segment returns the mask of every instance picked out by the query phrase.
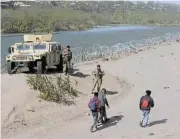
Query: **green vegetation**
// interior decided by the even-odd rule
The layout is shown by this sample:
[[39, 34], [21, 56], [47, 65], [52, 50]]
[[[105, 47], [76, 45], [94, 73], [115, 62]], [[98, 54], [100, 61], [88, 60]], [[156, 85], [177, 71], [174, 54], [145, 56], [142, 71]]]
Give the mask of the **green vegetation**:
[[74, 99], [76, 97], [78, 97], [79, 93], [76, 89], [73, 88], [72, 83], [69, 78], [69, 77], [62, 78], [61, 76], [57, 76], [56, 78], [53, 78], [49, 76], [45, 75], [37, 74], [38, 75], [33, 75], [27, 76], [27, 83], [32, 89], [37, 90], [40, 92], [40, 96], [39, 97], [44, 100], [49, 101], [56, 102], [65, 105], [70, 105], [75, 104]]
[[[77, 2], [74, 6], [70, 6], [68, 2], [65, 2], [65, 4], [58, 5], [58, 3], [54, 2], [50, 6], [45, 3], [41, 3], [40, 6], [34, 5], [28, 8], [14, 8], [2, 9], [2, 16], [1, 29], [2, 33], [21, 33], [40, 32], [44, 32], [67, 31], [75, 31], [84, 30], [90, 28], [97, 25], [120, 24], [130, 24], [153, 25], [180, 25], [180, 13], [172, 11], [175, 8], [165, 6], [165, 8], [160, 8], [156, 5], [157, 10], [148, 9], [148, 7], [153, 6], [153, 3], [144, 4], [143, 2], [139, 2], [139, 3], [135, 5], [132, 3], [125, 2], [121, 2], [120, 5], [124, 4], [123, 6], [115, 7], [113, 2], [99, 2], [101, 3], [93, 2]], [[171, 9], [168, 13], [167, 9]]]
[[158, 25], [156, 24], [165, 25], [180, 25], [180, 14], [174, 14], [161, 12], [147, 11], [146, 12], [140, 11], [129, 13], [122, 13], [121, 11], [117, 10], [114, 14], [114, 24], [120, 23], [121, 24], [133, 24], [150, 25]]

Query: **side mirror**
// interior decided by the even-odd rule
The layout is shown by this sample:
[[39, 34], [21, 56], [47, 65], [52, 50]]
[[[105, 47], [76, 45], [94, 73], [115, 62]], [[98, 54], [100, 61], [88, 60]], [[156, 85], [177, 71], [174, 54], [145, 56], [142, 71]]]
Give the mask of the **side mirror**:
[[11, 47], [10, 48], [9, 46], [8, 51], [11, 55]]

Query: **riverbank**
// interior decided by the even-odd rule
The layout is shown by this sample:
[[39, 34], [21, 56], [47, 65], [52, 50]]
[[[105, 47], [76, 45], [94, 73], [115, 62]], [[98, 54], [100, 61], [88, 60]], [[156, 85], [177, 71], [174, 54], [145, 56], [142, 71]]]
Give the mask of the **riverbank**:
[[[105, 61], [95, 61], [91, 63], [83, 64], [76, 67], [77, 71], [75, 73], [76, 76], [70, 76], [71, 80], [76, 80], [78, 84], [76, 88], [84, 94], [78, 98], [75, 106], [62, 106], [58, 104], [41, 101], [37, 98], [38, 92], [29, 89], [25, 81], [25, 74], [13, 75], [1, 74], [2, 80], [2, 137], [5, 139], [25, 139], [42, 138], [47, 139], [51, 138], [55, 139], [61, 138], [66, 139], [77, 138], [81, 139], [100, 138], [110, 138], [114, 139], [119, 137], [132, 138], [135, 136], [138, 138], [149, 138], [148, 134], [153, 133], [150, 139], [163, 139], [168, 136], [168, 139], [177, 139], [180, 137], [179, 132], [180, 128], [179, 127], [180, 122], [178, 116], [180, 111], [179, 106], [180, 104], [178, 100], [179, 96], [180, 68], [180, 53], [179, 43], [174, 42], [170, 45], [162, 44], [151, 49], [127, 56], [123, 57], [122, 59]], [[88, 76], [95, 68], [97, 64], [101, 64], [106, 74], [104, 78], [102, 87], [105, 87], [108, 91], [107, 98], [109, 99], [110, 107], [108, 111], [108, 117], [112, 117], [109, 124], [108, 122], [104, 127], [100, 126], [99, 130], [93, 134], [89, 132], [89, 127], [93, 118], [85, 113], [90, 112], [87, 107], [87, 103], [92, 96], [91, 91], [92, 84], [91, 83], [92, 77]], [[146, 89], [152, 90], [152, 95], [155, 100], [155, 108], [153, 108], [151, 113], [150, 122], [159, 121], [165, 121], [146, 129], [141, 129], [138, 124], [141, 115], [138, 107], [139, 99]], [[60, 74], [55, 74], [53, 76], [57, 76]], [[132, 108], [133, 110], [133, 118], [132, 115]], [[166, 107], [166, 109], [160, 109]]]
[[[157, 26], [159, 25], [155, 26], [157, 25], [152, 26], [154, 25], [141, 25], [133, 24], [135, 25], [131, 24], [108, 24], [105, 26], [99, 26], [101, 25], [97, 26], [92, 26], [94, 27], [84, 29], [80, 31], [74, 31], [70, 30], [66, 31], [52, 32], [50, 33], [55, 34], [59, 34], [63, 32], [80, 32], [89, 31], [93, 29], [98, 29], [96, 30], [100, 29], [109, 28], [116, 27], [114, 28], [123, 27], [121, 28], [125, 27], [127, 28], [128, 27], [135, 27], [133, 28], [138, 27], [163, 27], [166, 25], [162, 26], [164, 25], [160, 26], [162, 25]], [[17, 36], [21, 36], [25, 34], [44, 34], [49, 32], [30, 32], [28, 33], [10, 33], [12, 34], [1, 33], [2, 37], [6, 37]]]
[[[69, 30], [65, 31], [51, 32], [49, 33], [55, 34], [59, 34], [63, 32], [69, 32], [67, 31], [76, 32], [81, 32], [90, 30], [94, 29], [105, 28], [120, 27], [127, 27], [129, 26], [132, 27], [130, 26], [137, 27], [135, 26], [140, 27], [180, 27], [180, 24], [142, 24], [144, 25], [136, 24], [108, 24], [104, 26], [102, 26], [98, 25], [90, 28], [88, 28], [81, 30], [77, 31], [79, 30], [75, 31]], [[49, 32], [37, 32], [21, 33], [10, 33], [12, 34], [2, 33], [1, 31], [1, 36], [4, 37], [8, 37], [19, 36], [23, 36], [25, 34], [45, 34]]]

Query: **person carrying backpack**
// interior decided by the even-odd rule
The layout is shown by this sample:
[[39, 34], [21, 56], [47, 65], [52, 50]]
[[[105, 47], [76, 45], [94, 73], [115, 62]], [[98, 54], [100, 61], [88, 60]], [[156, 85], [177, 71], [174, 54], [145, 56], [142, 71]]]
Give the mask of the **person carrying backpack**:
[[93, 124], [90, 129], [91, 132], [93, 132], [93, 130], [94, 126], [97, 130], [98, 120], [98, 114], [100, 109], [101, 103], [99, 99], [98, 98], [98, 93], [96, 92], [95, 91], [94, 96], [90, 101], [88, 104], [88, 106], [90, 109], [92, 113], [93, 119], [94, 120]]
[[139, 107], [142, 112], [142, 119], [140, 123], [140, 126], [143, 127], [147, 127], [148, 125], [149, 116], [151, 108], [152, 107], [154, 107], [154, 101], [150, 95], [151, 95], [151, 91], [150, 90], [146, 90], [146, 95], [141, 97]]

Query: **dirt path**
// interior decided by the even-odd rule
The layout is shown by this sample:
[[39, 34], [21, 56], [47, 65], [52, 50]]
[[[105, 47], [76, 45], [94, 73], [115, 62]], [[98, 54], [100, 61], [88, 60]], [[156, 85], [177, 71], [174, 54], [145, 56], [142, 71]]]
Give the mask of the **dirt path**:
[[[58, 138], [69, 139], [73, 138], [82, 139], [90, 139], [94, 138], [113, 139], [121, 138], [134, 139], [148, 138], [155, 139], [180, 139], [180, 100], [179, 102], [180, 94], [180, 49], [179, 44], [175, 44], [168, 46], [164, 46], [146, 51], [140, 53], [136, 55], [132, 55], [116, 61], [102, 63], [102, 67], [109, 76], [104, 85], [109, 90], [120, 92], [117, 94], [107, 96], [110, 100], [110, 109], [107, 111], [108, 115], [111, 119], [109, 123], [99, 128], [97, 132], [90, 133], [89, 128], [93, 118], [84, 114], [75, 120], [68, 120], [68, 122], [63, 122], [57, 117], [63, 114], [61, 113], [50, 120], [49, 118], [39, 124], [26, 128], [17, 134], [10, 133], [7, 135], [4, 134], [4, 138], [15, 139], [35, 139], [39, 138], [48, 139], [60, 139]], [[155, 102], [155, 107], [152, 109], [150, 117], [151, 127], [143, 129], [138, 126], [141, 113], [138, 107], [139, 99], [146, 89], [152, 90], [152, 96]], [[65, 108], [59, 107], [64, 113], [64, 116], [74, 115], [74, 111], [75, 105], [70, 108]], [[79, 67], [83, 73], [87, 73], [94, 69], [95, 65], [85, 65]], [[46, 103], [42, 106], [48, 110], [53, 106], [52, 110], [47, 112], [51, 113], [59, 109], [54, 105]], [[85, 112], [87, 105], [84, 101], [83, 105], [83, 109], [81, 112], [81, 106], [77, 105], [77, 113]], [[89, 77], [85, 78], [79, 79], [79, 82], [90, 81]], [[90, 90], [90, 84], [82, 87], [82, 91], [89, 87]], [[85, 100], [86, 102], [92, 96], [87, 93], [87, 96]], [[5, 81], [8, 78], [4, 76]]]

